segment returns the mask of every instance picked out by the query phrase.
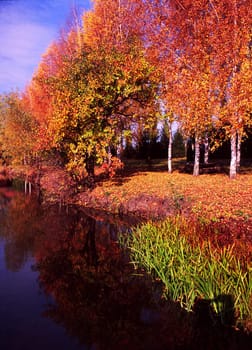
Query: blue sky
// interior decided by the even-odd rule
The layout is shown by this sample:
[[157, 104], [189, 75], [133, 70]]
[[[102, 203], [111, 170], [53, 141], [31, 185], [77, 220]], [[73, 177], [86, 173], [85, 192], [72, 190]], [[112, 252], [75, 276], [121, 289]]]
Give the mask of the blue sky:
[[75, 6], [81, 13], [86, 9], [90, 9], [92, 0], [0, 0], [0, 94], [6, 92], [18, 89], [22, 91], [29, 82], [40, 61], [42, 55], [53, 40], [57, 39], [61, 28], [66, 24], [70, 17], [71, 9]]

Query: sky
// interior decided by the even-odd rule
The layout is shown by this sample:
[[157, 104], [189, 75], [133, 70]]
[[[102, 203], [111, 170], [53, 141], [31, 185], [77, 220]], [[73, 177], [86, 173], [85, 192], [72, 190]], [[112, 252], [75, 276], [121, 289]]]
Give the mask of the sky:
[[71, 9], [76, 8], [80, 13], [91, 8], [92, 0], [0, 0], [0, 94], [18, 90], [22, 91], [29, 82], [39, 63], [42, 55], [46, 50], [52, 41], [58, 38], [61, 29], [70, 20]]

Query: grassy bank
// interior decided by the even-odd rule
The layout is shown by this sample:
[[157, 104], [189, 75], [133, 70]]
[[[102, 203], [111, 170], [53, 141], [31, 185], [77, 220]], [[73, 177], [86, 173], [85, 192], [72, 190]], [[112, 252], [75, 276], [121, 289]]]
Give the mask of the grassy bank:
[[252, 318], [252, 268], [249, 260], [240, 256], [234, 244], [223, 247], [218, 247], [212, 241], [199, 239], [200, 235], [195, 236], [194, 227], [186, 225], [186, 221], [180, 217], [176, 217], [157, 224], [148, 223], [136, 229], [124, 243], [129, 248], [131, 260], [138, 270], [142, 268], [155, 279], [162, 282], [164, 297], [180, 303], [181, 307], [189, 311], [194, 310], [196, 299], [205, 300], [213, 312], [213, 317], [220, 319], [222, 323], [231, 325], [238, 324], [248, 325]]

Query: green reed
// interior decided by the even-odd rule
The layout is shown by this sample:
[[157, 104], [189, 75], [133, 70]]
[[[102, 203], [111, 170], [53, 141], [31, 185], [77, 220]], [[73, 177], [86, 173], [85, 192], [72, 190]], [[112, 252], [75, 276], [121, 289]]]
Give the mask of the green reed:
[[211, 304], [215, 311], [225, 324], [229, 314], [235, 311], [235, 316], [239, 321], [252, 320], [252, 267], [246, 262], [241, 262], [235, 255], [233, 251], [234, 245], [216, 249], [209, 241], [198, 244], [193, 244], [192, 238], [182, 233], [180, 220], [176, 217], [175, 221], [171, 219], [159, 224], [148, 223], [135, 229], [133, 233], [128, 237], [125, 243], [130, 251], [130, 258], [136, 269], [143, 268], [157, 280], [161, 280], [164, 286], [164, 296], [180, 303], [180, 306], [191, 312], [196, 298], [207, 299]]

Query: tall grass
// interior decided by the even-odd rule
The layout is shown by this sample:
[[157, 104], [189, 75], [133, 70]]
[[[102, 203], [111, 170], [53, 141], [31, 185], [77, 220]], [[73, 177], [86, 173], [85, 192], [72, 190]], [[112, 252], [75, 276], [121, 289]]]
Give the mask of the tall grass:
[[192, 237], [182, 234], [181, 225], [179, 218], [174, 220], [170, 219], [157, 225], [157, 224], [148, 223], [136, 229], [128, 238], [126, 244], [130, 251], [130, 257], [136, 268], [143, 268], [155, 278], [162, 281], [164, 286], [164, 296], [180, 303], [182, 307], [189, 311], [192, 311], [196, 298], [207, 299], [215, 311], [221, 318], [224, 324], [233, 312], [240, 322], [241, 321], [252, 319], [252, 270], [250, 263], [240, 261], [233, 252], [234, 246], [229, 246], [222, 248], [216, 248], [208, 241], [198, 244], [192, 244]]

